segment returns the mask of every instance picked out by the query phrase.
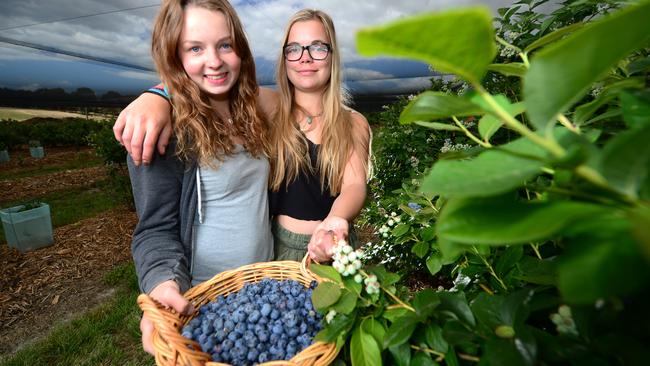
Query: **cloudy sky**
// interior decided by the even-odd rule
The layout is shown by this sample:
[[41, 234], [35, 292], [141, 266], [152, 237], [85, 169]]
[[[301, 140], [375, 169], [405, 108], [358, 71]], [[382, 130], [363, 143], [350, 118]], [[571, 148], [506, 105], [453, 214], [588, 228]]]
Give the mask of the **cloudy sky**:
[[[153, 20], [159, 8], [160, 0], [0, 0], [0, 87], [34, 90], [40, 88], [61, 87], [69, 91], [82, 87], [92, 88], [99, 94], [111, 89], [126, 94], [135, 93], [155, 83], [157, 79], [149, 53], [150, 37]], [[380, 24], [419, 12], [446, 9], [480, 3], [489, 6], [495, 15], [497, 8], [512, 4], [511, 0], [245, 0], [232, 0], [243, 22], [255, 55], [260, 84], [273, 85], [273, 70], [285, 23], [295, 11], [307, 7], [322, 9], [330, 14], [334, 19], [345, 69], [344, 75], [347, 87], [357, 93], [384, 92], [406, 92], [426, 87], [431, 74], [426, 65], [411, 61], [382, 58], [371, 59], [359, 56], [355, 51], [354, 36], [358, 28]]]

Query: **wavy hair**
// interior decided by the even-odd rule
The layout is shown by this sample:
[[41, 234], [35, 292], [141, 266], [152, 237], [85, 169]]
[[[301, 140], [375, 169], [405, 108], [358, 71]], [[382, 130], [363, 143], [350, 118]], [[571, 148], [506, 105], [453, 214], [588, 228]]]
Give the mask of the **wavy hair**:
[[[233, 153], [235, 147], [230, 137], [235, 136], [241, 137], [248, 152], [253, 156], [268, 155], [268, 124], [257, 103], [258, 87], [253, 56], [241, 22], [234, 9], [227, 0], [164, 0], [154, 24], [151, 51], [158, 73], [172, 96], [173, 116], [173, 131], [177, 141], [177, 155], [185, 161], [196, 160], [201, 164], [213, 166], [213, 158], [222, 161], [224, 157]], [[191, 80], [185, 71], [178, 51], [184, 18], [184, 9], [191, 5], [223, 13], [229, 26], [234, 50], [241, 60], [241, 67], [239, 77], [229, 92], [229, 105], [233, 122], [232, 125], [223, 119], [211, 105], [209, 95], [201, 90], [197, 84]]]
[[[354, 148], [354, 136], [359, 134], [354, 131], [351, 111], [345, 107], [348, 101], [348, 95], [342, 87], [341, 76], [341, 63], [333, 21], [330, 16], [320, 10], [304, 9], [297, 12], [289, 21], [283, 39], [283, 47], [287, 42], [292, 26], [297, 22], [313, 20], [319, 21], [323, 26], [331, 47], [329, 57], [331, 57], [331, 75], [323, 96], [323, 118], [321, 142], [316, 169], [319, 175], [322, 190], [328, 189], [332, 195], [337, 195], [340, 191], [346, 164]], [[278, 85], [279, 101], [272, 131], [271, 154], [273, 170], [270, 185], [272, 190], [276, 191], [297, 178], [301, 171], [308, 171], [312, 169], [309, 156], [307, 140], [294, 119], [294, 112], [300, 107], [296, 105], [294, 98], [294, 87], [288, 79], [286, 68], [286, 61], [281, 49], [277, 64], [276, 79]]]

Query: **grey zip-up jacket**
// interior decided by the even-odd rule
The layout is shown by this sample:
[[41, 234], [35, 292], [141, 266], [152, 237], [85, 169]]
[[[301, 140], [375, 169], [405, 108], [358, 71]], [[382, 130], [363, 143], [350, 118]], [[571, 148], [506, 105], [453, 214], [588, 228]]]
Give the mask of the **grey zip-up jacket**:
[[168, 146], [166, 155], [162, 156], [156, 152], [149, 166], [135, 166], [132, 159], [128, 156], [127, 161], [136, 209], [139, 220], [132, 237], [132, 252], [141, 292], [148, 293], [165, 280], [176, 280], [182, 294], [190, 288], [191, 280], [190, 266], [192, 243], [192, 231], [197, 205], [196, 163], [185, 164], [175, 154], [175, 141]]

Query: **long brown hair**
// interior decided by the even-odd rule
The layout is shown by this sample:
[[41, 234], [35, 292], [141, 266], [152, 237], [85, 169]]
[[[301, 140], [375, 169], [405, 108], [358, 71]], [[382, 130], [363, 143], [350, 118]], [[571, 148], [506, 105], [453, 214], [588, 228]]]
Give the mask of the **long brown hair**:
[[[342, 87], [340, 72], [341, 64], [333, 21], [330, 16], [320, 10], [304, 9], [299, 11], [290, 19], [284, 34], [283, 45], [287, 42], [291, 28], [296, 22], [312, 20], [320, 21], [330, 42], [331, 76], [323, 96], [322, 134], [317, 166], [320, 177], [321, 188], [329, 188], [332, 195], [338, 194], [341, 188], [345, 167], [354, 147], [353, 121], [350, 110], [345, 107], [348, 98]], [[294, 119], [294, 112], [297, 107], [294, 98], [294, 87], [289, 80], [286, 71], [286, 61], [281, 50], [277, 64], [276, 77], [278, 85], [279, 101], [271, 140], [273, 173], [270, 186], [274, 190], [282, 189], [283, 181], [287, 184], [298, 177], [300, 171], [309, 171], [311, 165], [309, 159], [307, 139], [300, 131], [297, 123]]]
[[[173, 129], [177, 142], [177, 154], [186, 161], [195, 159], [202, 164], [211, 165], [213, 159], [223, 160], [225, 156], [232, 154], [235, 146], [230, 137], [235, 136], [241, 137], [244, 142], [244, 146], [253, 156], [266, 155], [268, 150], [267, 122], [257, 105], [258, 88], [253, 57], [240, 20], [234, 9], [227, 0], [164, 0], [155, 22], [152, 34], [152, 55], [162, 81], [166, 86], [172, 96], [173, 115], [174, 119]], [[223, 13], [229, 26], [234, 50], [241, 60], [241, 67], [239, 77], [229, 92], [229, 104], [233, 122], [232, 126], [220, 116], [211, 105], [209, 97], [186, 73], [178, 53], [178, 48], [184, 20], [184, 9], [191, 5]]]

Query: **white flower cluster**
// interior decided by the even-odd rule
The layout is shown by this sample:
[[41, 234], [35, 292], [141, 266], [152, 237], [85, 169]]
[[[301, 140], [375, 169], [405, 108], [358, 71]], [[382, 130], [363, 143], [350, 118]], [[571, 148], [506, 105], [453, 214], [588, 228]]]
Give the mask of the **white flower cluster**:
[[558, 309], [558, 313], [554, 313], [550, 315], [550, 319], [556, 326], [557, 331], [561, 334], [577, 336], [578, 332], [574, 321], [572, 317], [572, 313], [570, 307], [566, 305], [561, 305]]
[[334, 248], [334, 253], [332, 257], [333, 261], [332, 266], [340, 273], [344, 276], [348, 276], [355, 275], [362, 265], [360, 259], [364, 256], [361, 250], [354, 251], [354, 250], [345, 240], [339, 240], [337, 244]]
[[326, 314], [325, 319], [328, 324], [332, 322], [337, 313], [334, 309], [332, 309]]
[[366, 284], [366, 292], [369, 294], [376, 294], [380, 292], [380, 286], [376, 276], [374, 275], [369, 275], [364, 281], [365, 286]]
[[465, 150], [471, 148], [472, 146], [468, 144], [453, 144], [451, 140], [452, 139], [445, 139], [444, 143], [440, 150], [441, 153], [451, 152], [456, 151]]
[[595, 86], [591, 91], [591, 95], [595, 98], [599, 96], [602, 92], [604, 88], [603, 87], [602, 85], [597, 85], [599, 86]]
[[383, 226], [378, 230], [380, 235], [385, 238], [388, 237], [388, 234], [391, 229], [391, 227], [401, 222], [401, 217], [396, 214], [395, 212], [391, 212], [390, 216], [386, 215], [384, 216], [388, 219], [385, 225], [381, 225]]
[[505, 58], [510, 58], [517, 55], [517, 51], [514, 49], [509, 47], [501, 46], [500, 49], [500, 53], [499, 51], [500, 56], [504, 57]]

